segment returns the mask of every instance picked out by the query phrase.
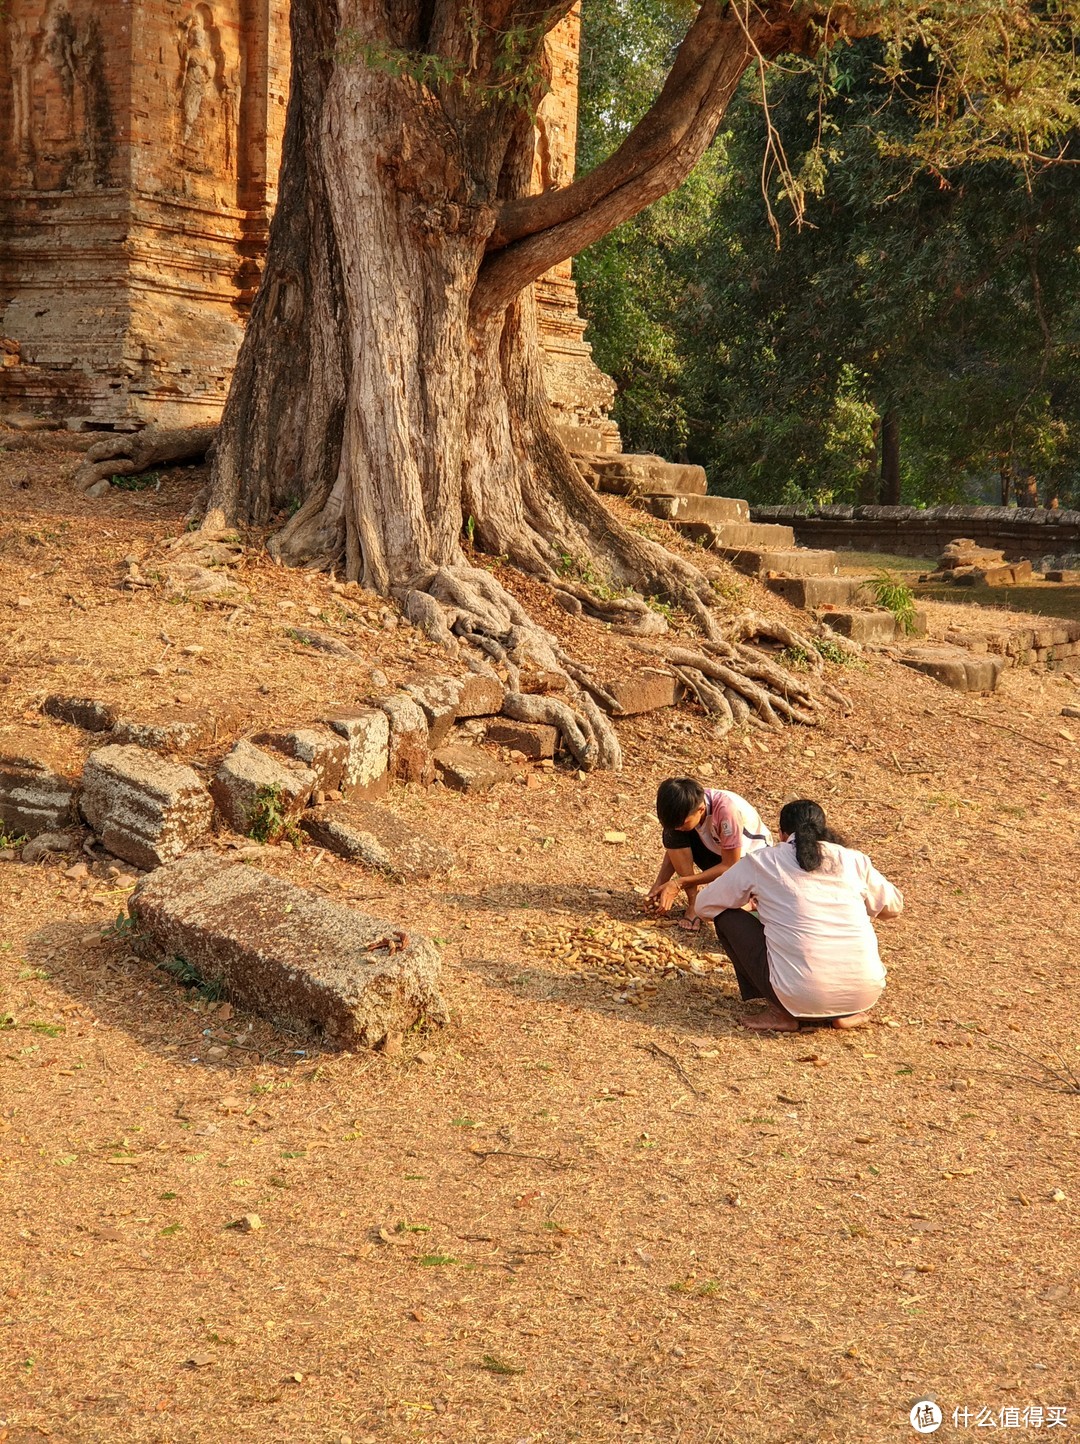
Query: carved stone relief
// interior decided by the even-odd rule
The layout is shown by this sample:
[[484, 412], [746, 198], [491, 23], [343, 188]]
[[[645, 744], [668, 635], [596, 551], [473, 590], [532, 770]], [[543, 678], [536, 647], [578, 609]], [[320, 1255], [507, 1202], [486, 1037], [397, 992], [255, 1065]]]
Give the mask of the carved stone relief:
[[216, 180], [235, 180], [237, 172], [236, 150], [239, 91], [239, 66], [226, 55], [220, 30], [209, 5], [198, 3], [179, 25], [177, 48], [179, 64], [176, 91], [175, 142], [181, 169], [192, 176], [212, 177]]
[[114, 148], [114, 124], [106, 77], [104, 43], [99, 20], [95, 16], [75, 18], [62, 0], [52, 0], [38, 30], [27, 20], [10, 25], [14, 139], [19, 179], [38, 190], [86, 190], [107, 185]]

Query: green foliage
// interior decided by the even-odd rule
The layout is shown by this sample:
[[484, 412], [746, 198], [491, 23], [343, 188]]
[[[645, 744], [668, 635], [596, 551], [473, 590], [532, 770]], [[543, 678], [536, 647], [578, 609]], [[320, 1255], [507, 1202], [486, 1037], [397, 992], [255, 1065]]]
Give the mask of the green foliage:
[[183, 958], [176, 956], [161, 963], [161, 968], [184, 987], [193, 990], [207, 1002], [218, 1002], [224, 997], [225, 989], [222, 981], [205, 979], [193, 965]]
[[[900, 416], [902, 495], [910, 502], [994, 500], [1033, 473], [1044, 497], [1080, 500], [1080, 204], [1078, 73], [1074, 56], [1080, 5], [923, 3], [896, 0], [882, 39], [872, 37], [768, 68], [763, 107], [761, 77], [748, 73], [710, 153], [683, 188], [579, 257], [577, 272], [596, 356], [620, 385], [616, 413], [627, 445], [703, 463], [714, 489], [764, 502], [877, 501], [881, 419], [888, 410]], [[685, 23], [685, 7], [656, 0], [585, 0], [581, 161], [588, 167], [623, 137], [657, 92]], [[868, 1], [858, 8], [873, 17], [882, 6]]]
[[891, 572], [881, 571], [875, 575], [865, 584], [869, 589], [877, 605], [890, 611], [906, 635], [913, 634], [916, 628], [916, 615], [914, 594], [911, 589]]
[[16, 830], [10, 830], [5, 823], [0, 822], [0, 849], [12, 849], [21, 847], [28, 839], [25, 834]]
[[280, 784], [265, 784], [257, 790], [254, 802], [248, 817], [248, 835], [257, 842], [267, 844], [284, 840], [296, 847], [302, 846], [302, 835], [295, 821], [288, 816], [283, 805], [283, 796]]
[[147, 490], [160, 491], [162, 476], [157, 472], [149, 472], [144, 474], [134, 475], [115, 475], [110, 478], [110, 485], [121, 490], [136, 492]]

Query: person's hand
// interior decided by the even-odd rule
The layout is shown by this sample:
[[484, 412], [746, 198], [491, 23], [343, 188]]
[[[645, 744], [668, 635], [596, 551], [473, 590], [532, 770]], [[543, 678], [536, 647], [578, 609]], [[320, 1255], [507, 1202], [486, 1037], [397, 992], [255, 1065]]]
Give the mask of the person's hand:
[[655, 899], [655, 911], [662, 913], [669, 913], [681, 890], [680, 880], [676, 877], [671, 879], [661, 887]]

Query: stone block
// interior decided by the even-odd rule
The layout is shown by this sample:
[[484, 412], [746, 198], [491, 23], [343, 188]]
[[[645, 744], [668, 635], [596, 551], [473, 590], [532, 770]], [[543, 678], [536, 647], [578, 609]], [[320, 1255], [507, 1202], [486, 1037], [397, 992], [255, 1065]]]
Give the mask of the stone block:
[[599, 491], [627, 496], [638, 494], [659, 495], [705, 495], [707, 488], [706, 473], [700, 466], [669, 462], [656, 455], [619, 453], [594, 455], [588, 458], [588, 463], [596, 476]]
[[469, 718], [498, 715], [502, 708], [506, 690], [498, 678], [487, 674], [469, 672], [463, 678], [457, 709], [457, 720], [464, 720]]
[[226, 706], [212, 710], [197, 710], [181, 707], [166, 709], [146, 718], [119, 717], [112, 730], [111, 741], [122, 744], [136, 745], [156, 751], [175, 753], [192, 753], [234, 736], [243, 719], [239, 709]]
[[559, 736], [558, 728], [545, 724], [518, 722], [505, 719], [497, 719], [488, 724], [486, 733], [488, 740], [522, 753], [526, 758], [536, 760], [553, 759]]
[[461, 679], [447, 676], [424, 678], [406, 685], [405, 690], [421, 707], [428, 724], [428, 745], [432, 752], [444, 743], [458, 717], [458, 708], [463, 685]]
[[[681, 495], [647, 494], [638, 498], [640, 506], [652, 515], [664, 520], [696, 522], [715, 524], [750, 524], [749, 504], [743, 499], [701, 495]], [[794, 540], [789, 528], [789, 543]]]
[[796, 546], [793, 529], [783, 524], [714, 522], [690, 518], [676, 520], [675, 524], [681, 533], [703, 545], [727, 553], [747, 548], [786, 549]]
[[261, 733], [251, 739], [255, 745], [272, 750], [303, 764], [315, 775], [317, 788], [328, 790], [341, 789], [349, 762], [350, 742], [326, 725], [315, 724], [299, 728]]
[[349, 795], [370, 798], [384, 795], [388, 788], [389, 747], [390, 725], [386, 713], [377, 708], [367, 708], [323, 719], [330, 728], [348, 742], [348, 756], [342, 782], [342, 790]]
[[361, 801], [332, 804], [304, 813], [300, 825], [318, 845], [348, 860], [402, 880], [419, 880], [448, 871], [454, 864], [453, 854], [443, 845], [422, 834], [387, 808]]
[[164, 759], [154, 752], [133, 745], [111, 744], [92, 752], [84, 769], [80, 799], [81, 812], [108, 851], [142, 869], [153, 869], [176, 857], [200, 840], [210, 828], [214, 811], [210, 795], [193, 769]]
[[753, 576], [765, 577], [772, 573], [782, 577], [832, 576], [839, 572], [839, 559], [834, 551], [803, 548], [777, 550], [768, 548], [747, 547], [733, 550], [722, 549], [724, 556], [738, 569]]
[[401, 782], [428, 785], [434, 780], [435, 770], [429, 743], [429, 730], [426, 717], [418, 702], [403, 693], [378, 703], [389, 721], [389, 770], [391, 777]]
[[53, 694], [45, 698], [41, 710], [48, 715], [81, 728], [86, 731], [99, 732], [111, 730], [117, 721], [114, 709], [99, 699]]
[[434, 755], [435, 768], [444, 785], [458, 791], [469, 793], [486, 792], [498, 783], [509, 780], [512, 774], [503, 764], [480, 749], [463, 745], [451, 745], [438, 750]]
[[1061, 568], [1055, 568], [1045, 572], [1045, 581], [1054, 583], [1080, 586], [1080, 570]]
[[677, 698], [677, 683], [673, 675], [663, 670], [646, 667], [641, 667], [632, 674], [605, 681], [604, 687], [614, 700], [620, 710], [614, 715], [634, 715], [675, 705]]
[[770, 589], [783, 597], [794, 606], [806, 609], [812, 609], [826, 606], [847, 607], [857, 602], [864, 586], [864, 579], [834, 576], [785, 577], [769, 577], [767, 584]]
[[149, 874], [136, 888], [128, 908], [138, 928], [140, 950], [161, 962], [181, 957], [201, 979], [219, 985], [231, 1002], [282, 1025], [314, 1030], [329, 1043], [342, 1048], [372, 1047], [398, 1037], [418, 1024], [445, 1022], [447, 1013], [440, 991], [440, 957], [430, 939], [410, 936], [394, 924], [357, 912], [254, 868], [203, 854], [189, 857]]
[[932, 677], [942, 684], [962, 692], [988, 692], [996, 690], [1004, 663], [1002, 658], [993, 654], [974, 655], [958, 647], [944, 646], [928, 646], [910, 649], [899, 658], [903, 664]]
[[50, 832], [40, 833], [24, 845], [21, 851], [21, 862], [28, 864], [35, 864], [49, 858], [80, 852], [83, 840], [90, 836], [85, 829], [79, 827], [60, 832]]
[[0, 823], [8, 832], [33, 838], [41, 834], [62, 831], [75, 820], [79, 773], [56, 738], [29, 728], [4, 732], [0, 737]]
[[260, 810], [271, 796], [276, 808], [285, 819], [294, 820], [306, 806], [317, 783], [316, 775], [306, 766], [258, 748], [246, 740], [240, 740], [224, 758], [210, 787], [211, 795], [225, 823], [237, 832], [248, 835], [258, 819]]
[[887, 645], [895, 641], [900, 631], [898, 624], [892, 613], [883, 609], [862, 609], [825, 612], [820, 619], [829, 629], [860, 643], [870, 645]]

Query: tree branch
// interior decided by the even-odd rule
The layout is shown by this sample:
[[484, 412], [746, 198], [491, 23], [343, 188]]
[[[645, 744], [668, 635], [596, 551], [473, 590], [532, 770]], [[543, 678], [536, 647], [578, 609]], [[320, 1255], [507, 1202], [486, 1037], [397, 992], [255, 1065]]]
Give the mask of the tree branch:
[[689, 174], [710, 143], [742, 75], [752, 59], [814, 48], [822, 36], [803, 13], [793, 18], [791, 0], [750, 8], [749, 0], [738, 0], [743, 13], [723, 0], [706, 0], [684, 39], [659, 98], [610, 159], [571, 186], [508, 202], [502, 209], [476, 289], [472, 310], [476, 321], [500, 311], [524, 287], [678, 186]]

